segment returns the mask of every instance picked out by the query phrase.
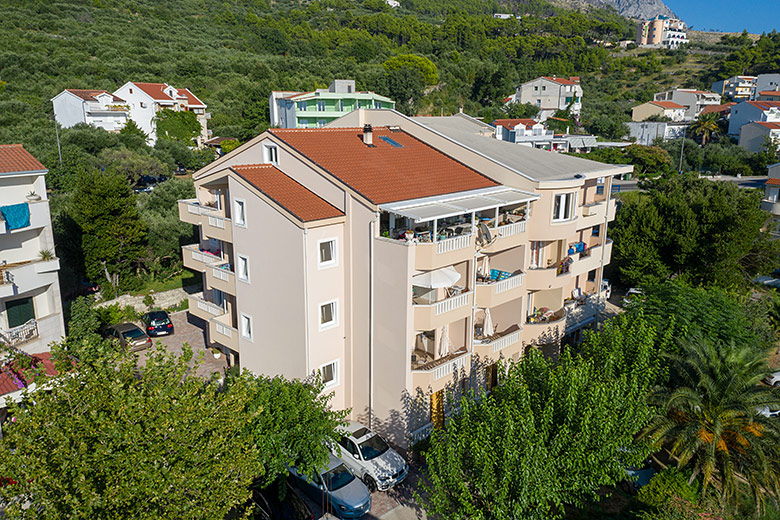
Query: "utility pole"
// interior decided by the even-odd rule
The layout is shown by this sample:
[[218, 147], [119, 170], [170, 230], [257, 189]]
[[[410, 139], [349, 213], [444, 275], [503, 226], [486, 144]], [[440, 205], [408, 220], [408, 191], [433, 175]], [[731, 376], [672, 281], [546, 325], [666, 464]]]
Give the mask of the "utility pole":
[[684, 128], [682, 139], [680, 158], [678, 172], [680, 174], [682, 174], [683, 150], [684, 152], [685, 137], [687, 126], [682, 127]]
[[58, 125], [55, 119], [55, 129], [57, 144], [58, 149], [59, 163], [60, 167], [62, 167], [62, 158], [60, 142], [58, 129]]

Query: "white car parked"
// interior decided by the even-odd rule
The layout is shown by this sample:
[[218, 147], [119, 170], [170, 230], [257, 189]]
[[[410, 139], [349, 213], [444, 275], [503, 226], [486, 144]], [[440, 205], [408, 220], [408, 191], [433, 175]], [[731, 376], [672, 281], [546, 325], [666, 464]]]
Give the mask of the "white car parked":
[[[388, 490], [405, 479], [408, 473], [408, 463], [395, 451], [380, 436], [358, 422], [350, 421], [342, 431], [342, 436], [339, 442], [341, 449], [340, 459], [351, 471], [363, 481], [370, 491], [378, 490], [383, 491]], [[332, 449], [333, 453], [338, 456], [337, 450]]]
[[776, 371], [778, 372], [771, 373], [763, 380], [769, 385], [778, 388], [780, 388], [780, 371]]

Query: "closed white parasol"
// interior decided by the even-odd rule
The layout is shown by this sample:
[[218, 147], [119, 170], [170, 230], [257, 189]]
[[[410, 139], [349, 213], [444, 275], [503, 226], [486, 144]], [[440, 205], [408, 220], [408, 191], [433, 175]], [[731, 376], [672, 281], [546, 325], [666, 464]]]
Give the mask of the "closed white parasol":
[[439, 288], [451, 287], [462, 277], [453, 266], [447, 267], [423, 273], [412, 277], [412, 284], [419, 287], [432, 288], [432, 289]]

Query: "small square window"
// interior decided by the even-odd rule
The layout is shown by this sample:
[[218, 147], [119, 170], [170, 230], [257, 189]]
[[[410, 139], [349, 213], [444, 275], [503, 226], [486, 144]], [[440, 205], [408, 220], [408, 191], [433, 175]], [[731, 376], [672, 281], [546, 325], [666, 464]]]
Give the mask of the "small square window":
[[265, 157], [264, 158], [266, 163], [270, 163], [275, 165], [278, 164], [278, 148], [274, 145], [266, 145], [264, 148], [264, 153]]
[[322, 379], [323, 384], [327, 387], [332, 387], [338, 385], [339, 374], [338, 371], [338, 360], [337, 360], [330, 363], [320, 367], [319, 371]]
[[334, 301], [324, 303], [320, 305], [320, 330], [322, 330], [336, 326], [338, 322], [337, 319], [337, 303], [334, 299]]
[[249, 280], [249, 261], [247, 257], [242, 255], [237, 255], [237, 275], [240, 280], [248, 282]]
[[240, 317], [240, 331], [243, 338], [250, 340], [252, 340], [253, 335], [252, 332], [252, 317], [248, 315], [242, 313]]
[[333, 266], [337, 264], [336, 251], [336, 239], [327, 239], [318, 242], [319, 266], [321, 268]]
[[236, 225], [244, 227], [246, 226], [246, 201], [239, 199], [234, 199], [234, 221]]

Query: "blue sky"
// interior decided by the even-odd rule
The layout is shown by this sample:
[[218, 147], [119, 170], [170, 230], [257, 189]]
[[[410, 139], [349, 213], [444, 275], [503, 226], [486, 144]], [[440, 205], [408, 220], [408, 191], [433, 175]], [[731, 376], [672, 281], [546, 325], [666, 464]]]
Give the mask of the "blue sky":
[[744, 28], [753, 33], [771, 32], [774, 28], [780, 31], [780, 0], [742, 0], [738, 2], [731, 0], [665, 0], [666, 4], [689, 25], [693, 25], [695, 30], [717, 30], [727, 32], [741, 32]]

